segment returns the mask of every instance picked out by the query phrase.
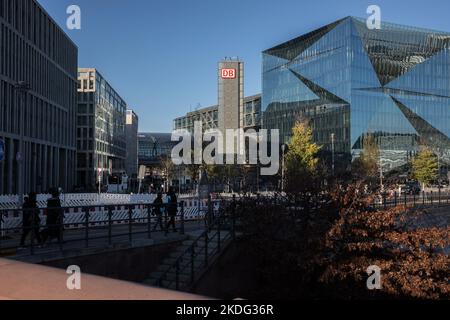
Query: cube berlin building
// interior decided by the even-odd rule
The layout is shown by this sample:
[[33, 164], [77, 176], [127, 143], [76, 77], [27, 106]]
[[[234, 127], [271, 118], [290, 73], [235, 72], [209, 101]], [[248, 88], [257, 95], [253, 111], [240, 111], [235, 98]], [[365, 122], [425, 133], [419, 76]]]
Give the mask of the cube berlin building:
[[330, 156], [334, 149], [337, 165], [348, 169], [351, 160], [362, 151], [364, 139], [369, 133], [374, 136], [380, 148], [380, 157], [384, 170], [390, 170], [406, 164], [422, 145], [428, 146], [440, 157], [441, 163], [447, 166], [450, 162], [450, 33], [416, 28], [382, 22], [381, 29], [368, 29], [364, 19], [347, 17], [302, 36], [267, 50], [263, 52], [263, 93], [262, 98], [263, 128], [280, 130], [280, 136], [285, 143], [290, 137], [295, 120], [302, 117], [310, 119], [316, 142], [323, 146], [324, 156]]

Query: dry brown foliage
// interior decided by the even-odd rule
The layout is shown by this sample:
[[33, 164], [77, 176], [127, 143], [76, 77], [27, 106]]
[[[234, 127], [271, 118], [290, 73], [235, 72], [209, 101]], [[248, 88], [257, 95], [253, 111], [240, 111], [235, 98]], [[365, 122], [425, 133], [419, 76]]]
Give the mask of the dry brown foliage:
[[[366, 199], [359, 194], [357, 187], [351, 187], [345, 190], [339, 190], [333, 193], [334, 199], [341, 204], [339, 217], [326, 235], [326, 246], [330, 254], [325, 257], [321, 263], [327, 266], [319, 281], [330, 284], [342, 281], [350, 286], [354, 283], [358, 283], [359, 287], [356, 291], [362, 290], [367, 278], [366, 269], [373, 264], [381, 267], [382, 287], [382, 292], [394, 297], [403, 298], [438, 299], [448, 299], [450, 295], [450, 258], [448, 254], [450, 247], [450, 228], [410, 228], [411, 220], [420, 218], [420, 214], [412, 218], [404, 206], [381, 211], [370, 210], [368, 205], [372, 199]], [[349, 287], [347, 292], [356, 292]]]

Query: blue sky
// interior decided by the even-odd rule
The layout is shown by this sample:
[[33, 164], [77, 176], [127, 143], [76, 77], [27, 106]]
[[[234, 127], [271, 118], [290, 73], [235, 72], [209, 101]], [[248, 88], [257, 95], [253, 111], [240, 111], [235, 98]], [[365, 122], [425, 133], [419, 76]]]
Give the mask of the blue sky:
[[[382, 20], [446, 31], [450, 31], [450, 1], [446, 0], [297, 0], [38, 0], [79, 47], [79, 67], [96, 67], [137, 113], [140, 118], [139, 131], [168, 132], [172, 130], [172, 120], [199, 106], [206, 107], [217, 103], [217, 62], [225, 56], [239, 56], [245, 63], [245, 95], [261, 93], [261, 51], [346, 16], [367, 17], [366, 10], [370, 4], [380, 5], [382, 12]], [[66, 8], [72, 4], [80, 5], [82, 13], [82, 30], [66, 30]]]

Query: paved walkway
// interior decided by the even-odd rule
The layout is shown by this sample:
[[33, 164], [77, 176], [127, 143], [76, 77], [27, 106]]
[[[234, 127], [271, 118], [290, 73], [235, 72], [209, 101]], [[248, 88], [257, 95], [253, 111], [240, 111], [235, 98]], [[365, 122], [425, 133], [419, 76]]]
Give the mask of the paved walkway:
[[82, 290], [68, 290], [67, 285], [67, 274], [65, 270], [32, 264], [28, 264], [8, 259], [0, 259], [0, 300], [115, 300], [202, 300], [207, 298], [186, 293], [172, 291], [119, 280], [111, 279], [94, 275], [86, 274], [82, 274]]

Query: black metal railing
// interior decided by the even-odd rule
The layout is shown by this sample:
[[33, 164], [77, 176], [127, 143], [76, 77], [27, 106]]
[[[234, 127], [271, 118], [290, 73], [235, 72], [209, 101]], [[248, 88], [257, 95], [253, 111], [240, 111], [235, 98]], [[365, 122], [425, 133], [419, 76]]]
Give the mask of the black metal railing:
[[[37, 248], [53, 244], [51, 242], [44, 244], [38, 242], [41, 237], [50, 238], [50, 242], [56, 238], [59, 249], [62, 251], [72, 243], [79, 242], [80, 246], [72, 246], [72, 248], [89, 247], [92, 241], [106, 240], [108, 245], [112, 245], [115, 239], [124, 238], [131, 243], [136, 235], [147, 235], [143, 238], [152, 239], [153, 234], [160, 233], [167, 237], [169, 232], [168, 227], [170, 216], [167, 209], [170, 204], [163, 204], [158, 207], [164, 209], [160, 217], [154, 212], [155, 204], [122, 204], [87, 206], [78, 206], [55, 208], [9, 209], [0, 211], [0, 255], [7, 254], [20, 248], [29, 250], [29, 254], [34, 255]], [[174, 217], [180, 234], [185, 234], [185, 218], [184, 201], [177, 203], [177, 213]], [[49, 211], [60, 212], [56, 219], [57, 223], [47, 225], [40, 223], [36, 216], [45, 217]], [[6, 227], [7, 218], [11, 218], [22, 221], [18, 226]], [[30, 240], [28, 244], [20, 244], [20, 236], [28, 232]], [[69, 215], [77, 214], [80, 218], [76, 221], [70, 221]], [[114, 218], [114, 215], [123, 215], [124, 211], [128, 212], [123, 218]], [[71, 208], [76, 212], [67, 213]], [[24, 223], [25, 219], [29, 223]], [[65, 236], [70, 233], [70, 237]]]
[[439, 190], [436, 192], [431, 191], [429, 192], [424, 192], [424, 191], [412, 194], [400, 193], [396, 192], [390, 193], [385, 193], [375, 196], [372, 205], [375, 209], [386, 209], [394, 207], [401, 206], [413, 208], [421, 206], [422, 207], [429, 207], [445, 205], [450, 205], [450, 191], [445, 191]]
[[[207, 268], [212, 258], [222, 251], [227, 243], [231, 240], [234, 240], [236, 236], [236, 198], [225, 200], [221, 198], [219, 210], [214, 211], [211, 199], [208, 203], [208, 211], [205, 216], [206, 228], [180, 256], [176, 258], [175, 262], [163, 271], [156, 283], [160, 287], [173, 287], [177, 290], [181, 289], [185, 290], [192, 286], [201, 275], [203, 270]], [[184, 282], [180, 277], [185, 276]], [[183, 289], [180, 284], [184, 285]]]

